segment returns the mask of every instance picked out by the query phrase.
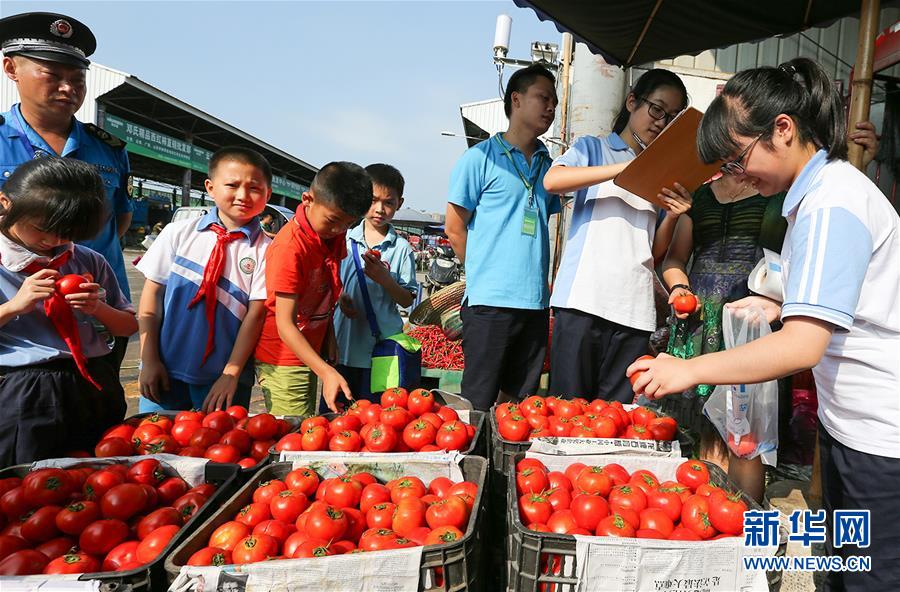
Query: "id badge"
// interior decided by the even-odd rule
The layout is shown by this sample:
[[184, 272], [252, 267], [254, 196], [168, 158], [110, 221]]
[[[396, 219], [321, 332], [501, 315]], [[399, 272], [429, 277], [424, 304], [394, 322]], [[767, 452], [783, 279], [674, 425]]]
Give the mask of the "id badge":
[[538, 212], [536, 208], [525, 206], [524, 212], [522, 230], [523, 235], [534, 237], [536, 233], [538, 221]]

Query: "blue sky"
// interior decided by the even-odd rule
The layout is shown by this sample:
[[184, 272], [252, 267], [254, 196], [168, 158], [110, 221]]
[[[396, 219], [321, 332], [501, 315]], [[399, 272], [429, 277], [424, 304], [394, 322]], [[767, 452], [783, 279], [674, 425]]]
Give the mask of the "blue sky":
[[0, 16], [35, 10], [60, 12], [79, 19], [92, 28], [99, 41], [93, 60], [133, 75], [318, 167], [332, 160], [350, 160], [363, 164], [386, 161], [398, 167], [407, 179], [406, 197], [408, 206], [443, 213], [449, 172], [466, 145], [463, 139], [440, 136], [442, 129], [462, 134], [458, 104], [497, 97], [497, 75], [491, 60], [496, 15], [506, 13], [513, 17], [510, 57], [527, 58], [531, 40], [559, 42], [561, 36], [552, 24], [540, 22], [531, 10], [519, 9], [510, 1], [392, 1], [176, 2], [170, 1], [32, 2], [2, 0]]

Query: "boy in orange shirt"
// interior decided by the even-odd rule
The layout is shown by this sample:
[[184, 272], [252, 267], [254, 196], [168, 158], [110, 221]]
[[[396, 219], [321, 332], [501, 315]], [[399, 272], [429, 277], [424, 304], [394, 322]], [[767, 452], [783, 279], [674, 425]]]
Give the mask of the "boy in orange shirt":
[[267, 409], [274, 414], [307, 416], [315, 413], [317, 378], [323, 380], [323, 397], [330, 410], [337, 411], [335, 400], [339, 392], [352, 399], [347, 382], [328, 361], [336, 361], [337, 351], [332, 321], [334, 309], [341, 292], [340, 265], [346, 254], [345, 231], [368, 211], [372, 200], [372, 183], [366, 171], [357, 164], [346, 162], [333, 162], [324, 166], [316, 175], [309, 190], [305, 192], [293, 220], [279, 231], [266, 253], [266, 316], [255, 354], [258, 380], [264, 392]]

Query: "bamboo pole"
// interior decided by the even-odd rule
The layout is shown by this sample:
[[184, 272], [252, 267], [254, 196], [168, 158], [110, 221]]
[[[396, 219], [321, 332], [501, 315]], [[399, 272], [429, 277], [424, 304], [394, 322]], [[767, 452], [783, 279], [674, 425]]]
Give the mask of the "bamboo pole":
[[[851, 100], [848, 126], [850, 131], [855, 130], [856, 123], [869, 120], [869, 114], [873, 76], [874, 45], [878, 29], [880, 10], [880, 0], [862, 0], [860, 13], [859, 42], [851, 90]], [[863, 147], [853, 142], [848, 143], [848, 160], [857, 168], [862, 169], [863, 153]]]

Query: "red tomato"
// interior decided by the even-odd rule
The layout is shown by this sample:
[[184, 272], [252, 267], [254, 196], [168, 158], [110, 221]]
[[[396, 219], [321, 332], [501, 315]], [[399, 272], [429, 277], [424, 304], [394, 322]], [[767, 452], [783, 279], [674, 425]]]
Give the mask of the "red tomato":
[[188, 493], [198, 493], [208, 498], [213, 495], [217, 489], [216, 485], [209, 483], [202, 483], [188, 490]]
[[328, 443], [328, 449], [334, 451], [355, 452], [360, 450], [362, 443], [360, 436], [357, 432], [349, 431], [343, 431], [334, 435]]
[[131, 442], [119, 437], [112, 437], [101, 440], [94, 448], [94, 455], [97, 457], [124, 456], [128, 456], [134, 453]]
[[552, 507], [546, 497], [539, 494], [532, 493], [523, 495], [519, 498], [519, 510], [522, 521], [526, 523], [546, 523], [552, 514]]
[[699, 307], [699, 302], [696, 296], [692, 294], [688, 294], [682, 295], [676, 297], [673, 302], [673, 307], [676, 313], [681, 314], [685, 313], [690, 314], [694, 312]]
[[543, 492], [549, 488], [549, 482], [546, 471], [530, 467], [519, 471], [516, 475], [516, 480], [517, 490], [520, 495], [527, 493], [539, 493]]
[[30, 472], [23, 480], [22, 485], [25, 497], [33, 508], [54, 504], [59, 504], [67, 500], [73, 489], [72, 479], [69, 473], [61, 469], [49, 468]]
[[275, 445], [275, 452], [288, 451], [303, 451], [303, 441], [304, 435], [296, 432], [287, 434], [277, 441]]
[[290, 471], [285, 477], [284, 481], [287, 488], [295, 490], [306, 496], [310, 496], [314, 494], [320, 482], [318, 475], [310, 469], [306, 468], [301, 468]]
[[709, 498], [705, 496], [694, 495], [683, 504], [681, 519], [681, 525], [687, 528], [702, 539], [708, 539], [716, 535], [717, 532], [711, 523], [709, 513], [710, 513]]
[[430, 531], [424, 541], [424, 545], [437, 545], [451, 543], [459, 541], [464, 537], [464, 533], [459, 529], [452, 526], [443, 526]]
[[53, 505], [49, 505], [37, 509], [21, 524], [21, 533], [24, 538], [33, 543], [40, 543], [49, 540], [61, 534], [55, 523], [56, 516], [63, 508]]
[[395, 448], [398, 442], [398, 435], [396, 429], [381, 423], [373, 425], [364, 438], [365, 446], [372, 452], [384, 453], [385, 452], [392, 452]]
[[337, 417], [331, 421], [328, 428], [330, 437], [342, 431], [359, 431], [362, 426], [361, 420], [355, 415], [348, 415], [344, 414]]
[[546, 491], [545, 493], [554, 511], [569, 509], [572, 501], [571, 493], [565, 488], [559, 489], [551, 489]]
[[756, 452], [758, 445], [756, 438], [752, 433], [741, 436], [739, 443], [734, 435], [729, 432], [727, 441], [728, 447], [732, 453], [742, 458], [746, 458], [749, 457]]
[[605, 499], [599, 495], [579, 494], [572, 498], [570, 509], [578, 527], [587, 529], [591, 532], [595, 531], [599, 522], [609, 515], [609, 507]]
[[173, 525], [166, 525], [158, 528], [149, 533], [141, 542], [137, 549], [137, 561], [144, 563], [148, 563], [156, 559], [165, 549], [178, 532], [181, 526]]
[[78, 545], [74, 539], [64, 536], [54, 538], [35, 547], [36, 550], [44, 554], [47, 558], [51, 560], [71, 552]]
[[523, 416], [517, 414], [513, 414], [499, 420], [498, 427], [498, 431], [501, 438], [508, 441], [519, 442], [526, 440], [528, 435], [531, 430], [531, 426]]
[[89, 283], [87, 279], [83, 276], [78, 274], [66, 274], [55, 281], [55, 290], [64, 296], [74, 294], [83, 293], [84, 291], [81, 287], [81, 283]]
[[90, 500], [98, 500], [103, 497], [108, 490], [117, 485], [125, 483], [125, 476], [120, 472], [106, 469], [96, 472], [87, 478], [83, 487], [83, 491], [86, 498]]
[[[270, 510], [270, 505], [258, 502], [253, 502], [244, 506], [235, 516], [235, 520], [249, 526], [251, 529], [260, 523], [273, 517]], [[276, 519], [280, 519], [276, 515]]]
[[[458, 496], [452, 496], [439, 501], [429, 506], [426, 511], [425, 516], [426, 521], [429, 527], [433, 529], [442, 526], [455, 526], [461, 530], [465, 530], [469, 517], [469, 509], [466, 503]], [[395, 528], [393, 529], [399, 533], [401, 532]]]
[[347, 529], [348, 525], [347, 518], [341, 510], [328, 506], [323, 509], [316, 509], [311, 511], [306, 522], [306, 530], [308, 535], [313, 538], [320, 538], [324, 540], [340, 540]]
[[247, 432], [253, 439], [262, 440], [266, 440], [274, 438], [278, 432], [278, 424], [276, 418], [272, 415], [268, 413], [262, 413], [249, 418], [247, 425]]
[[579, 528], [574, 518], [571, 510], [561, 510], [553, 513], [547, 523], [547, 527], [553, 532], [560, 534], [568, 534], [574, 529]]
[[230, 552], [234, 549], [239, 542], [250, 534], [251, 530], [247, 525], [236, 521], [230, 521], [224, 523], [215, 529], [209, 539], [209, 546], [223, 549]]
[[408, 404], [408, 392], [402, 388], [398, 387], [396, 388], [388, 389], [382, 393], [380, 400], [382, 407], [387, 408], [393, 406], [406, 408]]
[[291, 557], [295, 559], [304, 558], [314, 558], [330, 556], [336, 554], [327, 541], [319, 539], [310, 539], [299, 546]]
[[198, 492], [189, 492], [173, 502], [172, 506], [181, 513], [183, 521], [186, 523], [198, 510], [206, 504], [208, 497]]
[[408, 410], [403, 407], [395, 406], [389, 406], [383, 408], [380, 419], [381, 423], [385, 424], [397, 430], [403, 430], [407, 424], [413, 420], [413, 417]]
[[713, 527], [717, 530], [724, 534], [739, 535], [743, 533], [743, 527], [744, 513], [747, 509], [747, 505], [743, 502], [740, 493], [734, 493], [732, 494], [719, 495], [709, 497], [709, 517]]
[[139, 426], [144, 425], [157, 425], [164, 433], [168, 433], [171, 431], [173, 424], [173, 420], [166, 416], [155, 413], [146, 417], [140, 421]]
[[[263, 440], [265, 441], [256, 440], [251, 444], [250, 457], [251, 457], [258, 461], [264, 460], [269, 454], [270, 449], [274, 446], [276, 446], [276, 442], [273, 440]], [[301, 447], [296, 450], [302, 450], [302, 435], [298, 434], [292, 434], [296, 436], [300, 436], [301, 440]], [[292, 435], [291, 433], [282, 438], [286, 438]]]
[[359, 541], [358, 548], [364, 551], [375, 551], [396, 548], [395, 544], [397, 537], [396, 533], [389, 529], [376, 529], [372, 528], [364, 532]]
[[79, 537], [79, 546], [81, 550], [92, 555], [102, 556], [106, 554], [129, 537], [130, 531], [124, 521], [113, 519], [97, 520], [86, 527]]
[[106, 518], [126, 521], [136, 514], [145, 510], [149, 498], [146, 491], [141, 485], [134, 483], [124, 483], [115, 486], [105, 493], [100, 500], [100, 507], [102, 515]]
[[674, 529], [674, 522], [664, 510], [657, 508], [647, 508], [640, 512], [640, 529], [647, 529], [654, 530], [662, 534], [664, 539], [669, 537]]
[[176, 415], [174, 421], [176, 423], [183, 421], [195, 421], [202, 422], [205, 416], [204, 412], [193, 410], [186, 410], [184, 411], [179, 411]]
[[647, 507], [647, 500], [646, 495], [642, 489], [627, 485], [613, 487], [607, 499], [611, 505], [618, 505], [639, 512]]
[[436, 405], [434, 412], [442, 419], [442, 423], [459, 420], [459, 416], [457, 412], [453, 409], [447, 406], [440, 406]]
[[229, 415], [235, 420], [240, 420], [248, 417], [248, 411], [246, 407], [239, 405], [232, 405], [225, 409], [225, 412]]
[[653, 440], [653, 435], [647, 427], [639, 425], [629, 425], [626, 429], [622, 437], [624, 439], [647, 440]]
[[0, 562], [0, 576], [36, 575], [41, 573], [48, 563], [48, 558], [38, 551], [28, 549], [24, 549], [12, 553]]
[[179, 447], [176, 441], [169, 434], [164, 434], [162, 435], [156, 436], [145, 442], [140, 446], [139, 450], [141, 454], [173, 454], [177, 452]]
[[709, 482], [710, 477], [708, 468], [703, 462], [695, 460], [688, 460], [679, 465], [676, 471], [676, 478], [678, 482], [691, 488], [692, 491], [696, 491], [699, 486]]
[[114, 571], [118, 570], [123, 566], [127, 564], [137, 562], [137, 549], [139, 545], [139, 541], [127, 541], [118, 545], [108, 552], [103, 561], [102, 566], [102, 571]]
[[233, 417], [226, 412], [221, 410], [209, 413], [202, 421], [202, 426], [214, 430], [220, 434], [223, 434], [235, 428], [235, 421]]
[[656, 476], [651, 471], [645, 470], [638, 470], [633, 473], [629, 481], [629, 485], [632, 485], [641, 489], [645, 494], [649, 494], [653, 490], [659, 487], [659, 482]]
[[178, 455], [183, 456], [199, 458], [203, 458], [205, 453], [205, 448], [194, 446], [188, 446], [180, 449], [177, 453]]
[[659, 487], [647, 493], [648, 508], [655, 508], [663, 511], [674, 523], [680, 519], [682, 507], [682, 500], [677, 492], [667, 488]]
[[677, 432], [677, 424], [676, 420], [670, 417], [659, 417], [651, 419], [647, 426], [652, 435], [654, 440], [669, 441], [675, 439]]
[[679, 526], [674, 529], [672, 533], [669, 537], [669, 540], [696, 541], [702, 540], [699, 536], [689, 529], [682, 526]]
[[418, 417], [426, 413], [431, 412], [434, 407], [435, 403], [433, 394], [429, 391], [425, 389], [414, 389], [409, 395], [407, 406], [408, 410], [415, 416]]
[[146, 484], [151, 485], [155, 487], [164, 481], [166, 476], [158, 460], [154, 459], [146, 459], [134, 463], [128, 470], [127, 478], [131, 483]]
[[[628, 378], [632, 386], [636, 383], [637, 379], [645, 372], [641, 370], [634, 373]], [[652, 356], [648, 355], [638, 357], [635, 361], [645, 360], [646, 359], [656, 359]]]
[[573, 485], [574, 490], [574, 485], [577, 478], [583, 469], [588, 467], [583, 463], [577, 462], [569, 465], [565, 470], [564, 474]]
[[85, 553], [75, 553], [60, 556], [49, 562], [44, 569], [43, 573], [48, 574], [71, 574], [92, 573], [100, 570], [101, 564], [99, 560]]
[[137, 525], [136, 532], [137, 538], [141, 540], [145, 539], [150, 533], [163, 526], [171, 525], [180, 527], [183, 523], [182, 518], [180, 513], [172, 507], [162, 507], [141, 518]]
[[458, 450], [463, 450], [468, 444], [468, 436], [465, 424], [457, 420], [449, 421], [442, 425], [435, 438], [435, 444], [439, 447], [449, 451]]
[[205, 450], [211, 446], [219, 442], [221, 438], [221, 433], [213, 429], [206, 427], [201, 427], [193, 432], [188, 441], [190, 446], [201, 448]]
[[30, 545], [27, 540], [19, 536], [7, 535], [0, 535], [0, 560], [17, 551], [28, 548]]
[[253, 493], [253, 502], [263, 503], [268, 504], [274, 496], [288, 488], [284, 481], [274, 479], [272, 480], [260, 482]]
[[134, 449], [138, 449], [145, 443], [157, 436], [163, 435], [163, 430], [158, 425], [152, 424], [145, 424], [136, 428], [132, 434], [132, 444]]
[[106, 430], [101, 437], [101, 440], [105, 439], [118, 437], [130, 442], [132, 439], [135, 427], [127, 424], [119, 424]]
[[619, 464], [615, 463], [604, 465], [603, 469], [606, 474], [609, 475], [612, 480], [614, 485], [624, 485], [630, 480], [630, 476], [627, 470]]
[[302, 437], [302, 447], [304, 451], [319, 451], [328, 449], [328, 445], [329, 437], [326, 428], [320, 425], [314, 425], [305, 430]]
[[442, 498], [447, 496], [451, 487], [453, 486], [453, 482], [448, 477], [439, 476], [431, 481], [428, 486], [428, 492], [436, 495]]
[[370, 424], [379, 423], [381, 415], [383, 409], [381, 405], [377, 403], [373, 403], [373, 404], [366, 406], [358, 415], [361, 421], [366, 424]]
[[389, 502], [384, 502], [373, 505], [367, 512], [365, 516], [367, 528], [390, 528], [393, 520], [393, 515], [396, 509], [396, 504]]
[[419, 451], [425, 446], [434, 443], [438, 428], [425, 419], [420, 419], [411, 422], [403, 428], [402, 438], [404, 443], [411, 449], [415, 451]]
[[231, 554], [229, 551], [215, 547], [204, 547], [191, 555], [186, 564], [192, 566], [220, 566], [232, 564]]
[[358, 506], [364, 486], [362, 482], [354, 478], [344, 475], [332, 481], [326, 489], [324, 493], [323, 500], [330, 505], [342, 508]]
[[[396, 507], [392, 518], [391, 529], [400, 536], [405, 536], [415, 529], [425, 525], [426, 521], [426, 504], [417, 498], [407, 497], [396, 503]], [[464, 506], [464, 502], [459, 500], [460, 504]]]
[[590, 466], [581, 470], [573, 482], [574, 490], [584, 492], [590, 494], [597, 494], [605, 497], [609, 495], [613, 485], [612, 478], [604, 471], [603, 467], [595, 466]]
[[234, 446], [226, 444], [214, 444], [208, 448], [204, 456], [206, 458], [213, 462], [222, 463], [236, 463], [241, 457], [241, 453], [239, 449]]
[[382, 484], [374, 483], [364, 487], [360, 495], [359, 508], [365, 515], [374, 505], [382, 503], [389, 502], [391, 498], [390, 490]]
[[299, 531], [293, 533], [287, 538], [283, 544], [282, 549], [284, 557], [291, 557], [295, 553], [299, 546], [311, 538], [305, 533], [307, 532], [298, 530]]
[[636, 532], [634, 527], [618, 514], [613, 514], [602, 519], [598, 524], [595, 533], [598, 536], [634, 537]]
[[419, 478], [412, 476], [405, 476], [392, 481], [386, 485], [391, 492], [391, 501], [398, 504], [401, 499], [409, 497], [415, 497], [420, 498], [427, 493], [427, 489], [424, 484]]
[[278, 520], [272, 519], [261, 522], [252, 529], [252, 534], [256, 535], [263, 534], [271, 536], [277, 540], [280, 545], [284, 543], [290, 535], [296, 531], [295, 524], [285, 522]]
[[277, 520], [293, 523], [299, 516], [310, 504], [308, 497], [303, 492], [296, 490], [288, 489], [281, 492], [272, 498], [270, 502], [269, 509], [271, 513], [271, 517]]
[[235, 429], [225, 433], [220, 440], [220, 444], [233, 446], [239, 451], [241, 455], [247, 455], [250, 451], [251, 446], [253, 441], [249, 433], [246, 431]]
[[164, 480], [157, 488], [158, 500], [161, 505], [171, 505], [177, 499], [189, 491], [189, 487], [186, 481], [180, 477], [176, 476], [172, 476]]

